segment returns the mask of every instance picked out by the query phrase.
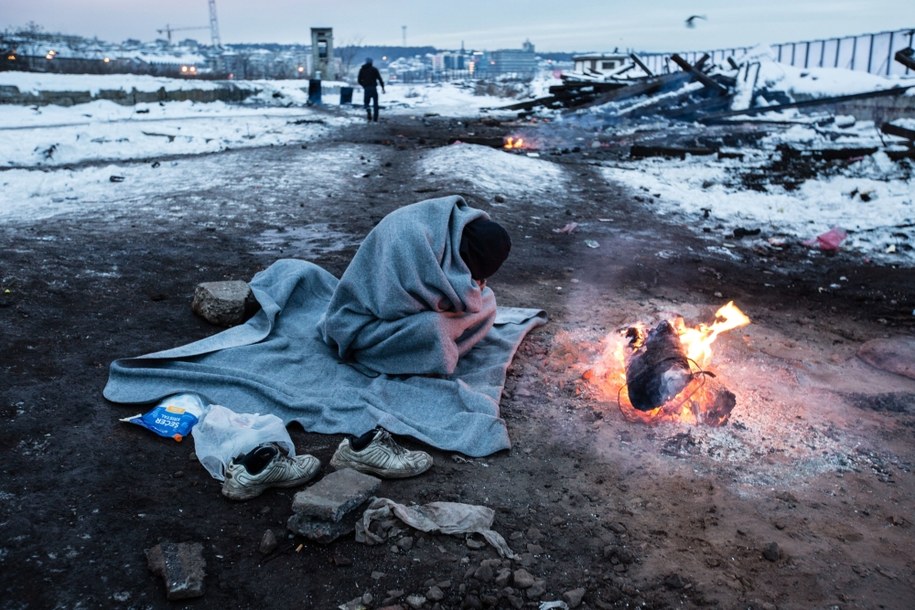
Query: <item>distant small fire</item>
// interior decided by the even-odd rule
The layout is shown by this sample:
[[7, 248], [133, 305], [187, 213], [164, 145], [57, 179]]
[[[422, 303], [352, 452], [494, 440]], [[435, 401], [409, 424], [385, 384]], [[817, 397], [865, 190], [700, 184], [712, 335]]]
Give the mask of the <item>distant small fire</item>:
[[507, 136], [504, 140], [503, 148], [507, 150], [517, 149], [521, 149], [525, 147], [525, 142], [523, 138], [519, 137]]
[[670, 421], [717, 426], [725, 424], [736, 403], [736, 397], [719, 382], [708, 368], [712, 359], [712, 344], [721, 333], [750, 324], [750, 319], [730, 301], [716, 312], [715, 320], [711, 325], [701, 324], [695, 327], [687, 327], [682, 317], [662, 321], [651, 329], [641, 323], [630, 326], [608, 343], [608, 347], [600, 361], [585, 374], [585, 378], [605, 394], [616, 398], [623, 413], [629, 420], [647, 422]]

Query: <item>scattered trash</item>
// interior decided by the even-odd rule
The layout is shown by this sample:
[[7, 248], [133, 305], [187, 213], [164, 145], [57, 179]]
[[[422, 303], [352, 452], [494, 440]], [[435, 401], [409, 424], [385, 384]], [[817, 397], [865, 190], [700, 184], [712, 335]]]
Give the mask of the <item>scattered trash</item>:
[[262, 444], [276, 443], [286, 449], [289, 456], [295, 456], [295, 448], [288, 431], [280, 418], [271, 414], [247, 413], [237, 413], [223, 406], [214, 404], [209, 406], [201, 422], [193, 428], [193, 436], [197, 458], [212, 477], [220, 481], [225, 481], [225, 470], [233, 458], [246, 453]]
[[838, 251], [842, 242], [847, 236], [847, 232], [839, 227], [832, 227], [830, 230], [812, 239], [801, 242], [808, 247], [816, 247], [825, 252], [831, 252], [833, 253]]
[[559, 234], [571, 234], [578, 227], [578, 223], [574, 222], [570, 222], [561, 228], [557, 229], [553, 229], [553, 232]]
[[478, 533], [498, 551], [499, 555], [511, 559], [516, 557], [502, 536], [491, 528], [495, 512], [489, 507], [451, 502], [433, 502], [425, 505], [408, 507], [386, 498], [374, 498], [356, 525], [356, 540], [368, 544], [379, 544], [385, 541], [392, 530], [396, 529], [395, 523], [397, 519], [416, 529], [425, 532], [440, 532], [446, 534]]
[[146, 428], [161, 436], [174, 439], [179, 442], [190, 433], [194, 425], [198, 423], [206, 411], [206, 407], [198, 396], [194, 394], [177, 394], [167, 398], [145, 414], [139, 414], [119, 420], [119, 421], [135, 424]]
[[590, 240], [585, 240], [585, 245], [590, 248], [595, 249], [600, 247], [600, 245], [597, 241], [588, 239]]
[[549, 610], [556, 609], [565, 610], [569, 610], [569, 606], [565, 601], [558, 601], [541, 602], [539, 606], [539, 610]]
[[124, 181], [125, 177], [124, 176], [116, 175], [112, 175], [109, 177], [109, 181], [113, 183], [119, 183]]

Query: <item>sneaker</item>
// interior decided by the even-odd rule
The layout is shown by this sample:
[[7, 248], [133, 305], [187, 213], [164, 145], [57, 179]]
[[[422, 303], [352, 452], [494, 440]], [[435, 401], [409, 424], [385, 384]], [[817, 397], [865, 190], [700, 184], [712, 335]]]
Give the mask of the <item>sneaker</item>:
[[273, 487], [289, 488], [301, 485], [312, 479], [317, 473], [320, 467], [320, 460], [310, 455], [304, 455], [289, 457], [283, 447], [275, 443], [258, 446], [245, 455], [234, 458], [227, 467], [221, 493], [231, 500], [247, 500], [257, 496], [267, 489]]
[[343, 439], [329, 463], [336, 469], [351, 468], [364, 473], [372, 474], [385, 478], [404, 478], [418, 475], [429, 469], [433, 464], [433, 459], [428, 453], [421, 451], [410, 451], [396, 443], [389, 433], [381, 428], [377, 428], [352, 441]]

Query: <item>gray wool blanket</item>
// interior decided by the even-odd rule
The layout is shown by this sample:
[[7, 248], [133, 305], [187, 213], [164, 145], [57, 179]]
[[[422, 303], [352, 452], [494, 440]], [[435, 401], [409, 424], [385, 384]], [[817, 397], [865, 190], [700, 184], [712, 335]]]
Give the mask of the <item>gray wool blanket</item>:
[[[526, 333], [547, 321], [542, 310], [496, 307], [492, 290], [476, 287], [457, 251], [463, 225], [485, 213], [468, 207], [458, 196], [409, 205], [389, 215], [373, 230], [340, 280], [311, 262], [283, 258], [255, 276], [249, 284], [262, 309], [246, 323], [185, 346], [112, 362], [104, 397], [116, 403], [149, 404], [176, 393], [194, 392], [211, 404], [220, 404], [238, 412], [272, 413], [311, 432], [360, 434], [380, 425], [395, 434], [411, 436], [434, 447], [481, 457], [511, 447], [506, 427], [498, 411], [507, 368]], [[408, 233], [425, 235], [400, 244], [418, 248], [414, 258], [390, 250], [391, 240], [409, 240]]]

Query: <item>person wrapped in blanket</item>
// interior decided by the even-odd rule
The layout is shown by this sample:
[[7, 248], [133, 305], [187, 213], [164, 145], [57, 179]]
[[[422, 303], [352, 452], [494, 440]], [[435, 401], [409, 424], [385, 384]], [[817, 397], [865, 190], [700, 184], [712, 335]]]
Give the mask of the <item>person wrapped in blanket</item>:
[[397, 209], [386, 216], [368, 234], [341, 278], [318, 328], [324, 342], [336, 351], [341, 360], [368, 374], [449, 376], [453, 374], [459, 360], [483, 338], [493, 325], [496, 312], [495, 294], [485, 283], [503, 264], [511, 250], [511, 240], [506, 230], [483, 211], [470, 207], [459, 195], [423, 201]]
[[[453, 374], [460, 358], [468, 353], [492, 328], [496, 314], [495, 295], [486, 283], [508, 257], [512, 245], [507, 231], [481, 210], [472, 208], [459, 195], [413, 203], [388, 214], [367, 235], [339, 282], [317, 327], [324, 342], [346, 363], [368, 375], [447, 377]], [[259, 447], [232, 460], [227, 470], [222, 495], [237, 500], [253, 498], [267, 488], [300, 486], [313, 479], [320, 466], [311, 455], [289, 457], [276, 443]], [[329, 465], [338, 470], [346, 468], [385, 478], [405, 478], [421, 474], [433, 466], [433, 458], [425, 451], [407, 449], [396, 442], [387, 430], [377, 427], [358, 436], [342, 439]]]

